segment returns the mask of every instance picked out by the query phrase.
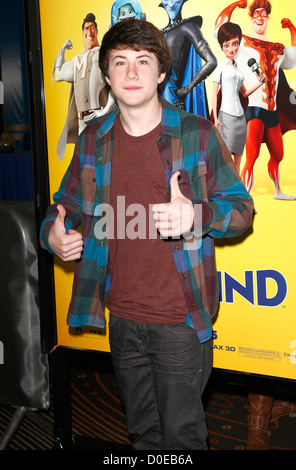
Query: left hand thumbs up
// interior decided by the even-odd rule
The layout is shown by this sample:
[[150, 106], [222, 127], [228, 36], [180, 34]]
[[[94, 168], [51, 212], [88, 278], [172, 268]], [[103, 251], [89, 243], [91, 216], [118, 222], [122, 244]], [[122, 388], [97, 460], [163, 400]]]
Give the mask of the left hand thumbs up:
[[179, 187], [178, 178], [181, 173], [180, 171], [173, 173], [170, 180], [171, 192], [171, 201], [168, 203], [155, 204], [152, 208], [155, 225], [163, 238], [172, 237], [177, 237], [187, 232], [189, 232], [192, 226], [194, 218], [194, 210], [192, 202], [182, 194]]

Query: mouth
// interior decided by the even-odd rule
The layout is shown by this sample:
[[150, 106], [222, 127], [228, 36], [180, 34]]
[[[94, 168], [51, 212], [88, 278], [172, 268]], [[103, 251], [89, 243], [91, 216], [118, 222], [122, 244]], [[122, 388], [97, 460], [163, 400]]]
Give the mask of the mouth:
[[121, 21], [128, 18], [131, 19], [129, 18], [134, 19], [136, 19], [136, 15], [133, 13], [131, 14], [127, 14], [124, 16], [120, 18], [120, 22]]
[[253, 22], [256, 26], [263, 26], [265, 23], [266, 22], [262, 19], [257, 18], [259, 19], [254, 19]]
[[124, 87], [125, 90], [130, 91], [140, 90], [142, 88], [139, 86], [133, 85], [135, 86], [132, 86]]

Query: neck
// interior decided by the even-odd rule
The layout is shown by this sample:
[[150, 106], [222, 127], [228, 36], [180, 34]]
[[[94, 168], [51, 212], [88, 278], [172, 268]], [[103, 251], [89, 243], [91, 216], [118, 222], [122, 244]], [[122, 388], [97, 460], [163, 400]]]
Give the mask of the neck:
[[253, 32], [252, 37], [253, 38], [259, 39], [260, 40], [267, 41], [267, 38], [266, 33], [262, 34], [260, 34]]
[[146, 106], [137, 107], [125, 106], [118, 102], [118, 106], [120, 111], [120, 116], [122, 124], [125, 130], [128, 134], [136, 137], [147, 134], [151, 131], [160, 123], [161, 119], [162, 111], [162, 107], [156, 94], [157, 101], [154, 101]]
[[97, 43], [96, 43], [90, 47], [88, 47], [85, 45], [84, 44], [84, 49], [90, 50], [94, 48], [94, 47], [98, 47], [99, 45], [98, 41]]

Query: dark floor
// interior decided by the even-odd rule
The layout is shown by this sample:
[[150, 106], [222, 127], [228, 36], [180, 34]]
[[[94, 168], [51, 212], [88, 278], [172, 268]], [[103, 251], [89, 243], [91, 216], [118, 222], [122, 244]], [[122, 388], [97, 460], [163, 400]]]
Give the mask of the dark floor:
[[[99, 371], [92, 367], [83, 368], [80, 363], [79, 368], [71, 368], [71, 405], [73, 445], [72, 450], [95, 450], [107, 453], [125, 451], [130, 451], [130, 444], [125, 422], [125, 416], [118, 395], [117, 385], [114, 374], [108, 370]], [[205, 398], [205, 407], [209, 436], [208, 445], [210, 451], [237, 450], [246, 450], [248, 434], [247, 420], [248, 414], [248, 395], [246, 386], [235, 384], [228, 384], [219, 379], [209, 384]], [[52, 407], [48, 410], [27, 412], [5, 450], [51, 450], [55, 448], [53, 430], [54, 420]], [[277, 450], [296, 451], [296, 418], [291, 418], [284, 416], [271, 424], [270, 450]], [[0, 409], [0, 435], [4, 432], [13, 415], [15, 409], [4, 404]]]

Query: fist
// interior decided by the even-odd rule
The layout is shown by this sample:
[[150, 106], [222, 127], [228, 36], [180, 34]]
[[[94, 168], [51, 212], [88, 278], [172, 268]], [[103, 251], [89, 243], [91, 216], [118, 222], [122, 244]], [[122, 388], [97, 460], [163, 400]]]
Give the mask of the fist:
[[194, 210], [192, 202], [181, 193], [178, 182], [178, 177], [181, 172], [177, 172], [172, 175], [170, 180], [171, 192], [171, 200], [169, 203], [155, 204], [152, 209], [156, 227], [163, 238], [174, 237], [179, 237], [183, 234], [189, 232], [193, 224], [194, 218]]
[[287, 18], [283, 18], [281, 22], [282, 28], [288, 28], [292, 25], [291, 21]]
[[57, 205], [58, 214], [49, 234], [48, 242], [51, 248], [55, 253], [58, 256], [64, 261], [71, 261], [75, 260], [80, 259], [83, 248], [83, 242], [82, 235], [78, 232], [71, 229], [67, 234], [65, 229], [65, 225], [66, 209], [61, 205]]
[[246, 0], [242, 0], [238, 2], [238, 7], [244, 9], [247, 7], [247, 2]]

